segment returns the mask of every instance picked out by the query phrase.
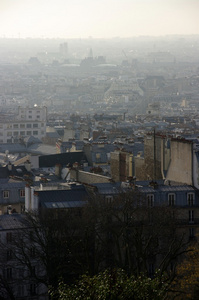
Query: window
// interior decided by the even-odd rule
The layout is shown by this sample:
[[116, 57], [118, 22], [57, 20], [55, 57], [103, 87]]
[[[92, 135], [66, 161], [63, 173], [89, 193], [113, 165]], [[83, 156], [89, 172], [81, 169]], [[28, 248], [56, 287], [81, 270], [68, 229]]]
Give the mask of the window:
[[18, 288], [18, 292], [17, 293], [18, 297], [23, 297], [24, 295], [24, 286], [20, 286], [19, 284]]
[[32, 295], [36, 295], [36, 284], [34, 283], [32, 284], [30, 284], [30, 294]]
[[194, 228], [189, 228], [189, 239], [191, 240], [195, 239], [195, 232]]
[[7, 256], [7, 261], [11, 260], [12, 258], [12, 250], [8, 250], [7, 253], [6, 258]]
[[33, 231], [30, 231], [29, 234], [30, 241], [34, 241], [34, 235]]
[[14, 124], [13, 127], [14, 129], [18, 129], [18, 124]]
[[169, 194], [168, 195], [168, 205], [170, 206], [174, 206], [175, 204], [175, 194], [173, 193]]
[[14, 136], [18, 136], [19, 134], [20, 133], [16, 131], [14, 132], [13, 133]]
[[11, 129], [12, 128], [12, 124], [7, 124], [7, 129]]
[[25, 128], [25, 124], [20, 124], [20, 128]]
[[25, 131], [20, 131], [20, 135], [25, 135]]
[[32, 113], [32, 111], [29, 111], [29, 113]]
[[22, 267], [18, 268], [18, 278], [21, 279], [24, 277], [24, 268], [20, 268]]
[[149, 265], [149, 276], [151, 279], [154, 275], [154, 265], [155, 264], [151, 263]]
[[41, 127], [44, 127], [44, 123], [41, 123]]
[[13, 279], [12, 278], [12, 268], [7, 268], [6, 270], [5, 268], [4, 275], [7, 280]]
[[12, 232], [7, 232], [6, 235], [6, 239], [7, 243], [13, 242], [12, 241]]
[[28, 116], [29, 119], [32, 119], [32, 116]]
[[37, 115], [37, 119], [41, 118], [39, 117], [41, 116]]
[[7, 132], [7, 136], [12, 136], [12, 132]]
[[3, 132], [0, 132], [0, 136], [3, 136]]
[[26, 135], [27, 134], [29, 137], [31, 135], [31, 131], [27, 131]]
[[5, 190], [4, 192], [3, 190], [3, 198], [9, 198], [9, 191]]
[[193, 223], [194, 221], [194, 211], [193, 210], [189, 210], [189, 223]]
[[36, 123], [34, 123], [33, 126], [33, 128], [38, 128], [38, 124]]
[[148, 194], [147, 197], [147, 203], [148, 207], [153, 207], [154, 205], [154, 195], [152, 194]]
[[194, 199], [195, 201], [194, 197], [195, 199], [194, 195], [195, 197], [194, 193], [188, 193], [187, 196], [187, 201], [189, 206], [193, 206], [194, 204]]
[[26, 124], [26, 128], [32, 128], [32, 124]]
[[3, 128], [3, 124], [0, 124], [0, 128], [2, 129]]
[[108, 204], [112, 202], [113, 198], [113, 196], [107, 196], [105, 197], [107, 204], [108, 202]]
[[36, 272], [36, 267], [35, 266], [31, 266], [30, 273], [31, 278], [32, 277], [35, 276]]
[[38, 135], [38, 131], [33, 131], [33, 135]]
[[25, 191], [26, 190], [22, 189], [20, 191], [20, 197], [25, 197]]
[[35, 257], [36, 254], [35, 247], [31, 247], [30, 249], [30, 253], [31, 257]]
[[21, 119], [25, 119], [25, 115], [21, 115]]

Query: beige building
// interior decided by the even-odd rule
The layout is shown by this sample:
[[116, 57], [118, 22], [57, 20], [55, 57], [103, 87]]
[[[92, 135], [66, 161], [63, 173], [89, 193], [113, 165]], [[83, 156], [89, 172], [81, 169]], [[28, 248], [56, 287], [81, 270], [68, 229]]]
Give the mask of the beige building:
[[25, 108], [19, 107], [18, 112], [18, 114], [11, 119], [12, 118], [1, 119], [0, 122], [0, 143], [14, 143], [18, 142], [25, 137], [32, 136], [37, 137], [35, 138], [42, 139], [46, 134], [46, 128], [47, 112], [47, 108], [45, 107], [36, 107], [38, 106], [31, 108], [27, 107]]

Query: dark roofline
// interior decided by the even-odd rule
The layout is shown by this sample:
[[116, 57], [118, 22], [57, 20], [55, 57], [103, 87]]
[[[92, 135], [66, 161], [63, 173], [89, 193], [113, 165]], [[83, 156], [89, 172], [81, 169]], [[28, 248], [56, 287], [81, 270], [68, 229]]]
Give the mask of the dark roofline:
[[48, 155], [44, 155], [39, 157], [39, 166], [40, 168], [45, 167], [55, 167], [56, 164], [65, 165], [72, 164], [76, 162], [81, 163], [82, 161], [87, 162], [87, 159], [83, 151], [79, 152], [70, 152], [58, 154]]

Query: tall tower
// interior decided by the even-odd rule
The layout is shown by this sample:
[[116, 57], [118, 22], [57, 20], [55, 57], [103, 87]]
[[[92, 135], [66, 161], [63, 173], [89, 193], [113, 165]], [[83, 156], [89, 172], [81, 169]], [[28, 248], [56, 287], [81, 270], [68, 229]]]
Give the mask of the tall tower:
[[92, 48], [90, 48], [88, 56], [89, 58], [93, 58], [93, 53]]
[[68, 43], [65, 42], [65, 43], [60, 44], [59, 47], [59, 51], [62, 56], [66, 57], [66, 56], [68, 53]]

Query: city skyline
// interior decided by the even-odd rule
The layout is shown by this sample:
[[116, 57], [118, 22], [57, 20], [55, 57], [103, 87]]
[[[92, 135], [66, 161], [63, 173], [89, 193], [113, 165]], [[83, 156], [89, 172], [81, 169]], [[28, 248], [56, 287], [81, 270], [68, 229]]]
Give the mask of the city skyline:
[[42, 2], [37, 0], [19, 0], [15, 1], [9, 0], [1, 0], [0, 7], [0, 37], [17, 38], [25, 38], [29, 37], [34, 38], [86, 38], [90, 37], [97, 38], [106, 38], [119, 37], [124, 38], [143, 35], [152, 36], [158, 36], [174, 34], [199, 34], [199, 23], [197, 14], [199, 10], [199, 1], [195, 0], [170, 0], [166, 1], [150, 0], [111, 0], [107, 1], [103, 0], [99, 1], [95, 0], [74, 0], [73, 2], [60, 0], [55, 1], [51, 0], [43, 0]]

